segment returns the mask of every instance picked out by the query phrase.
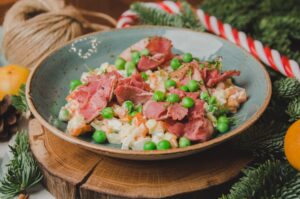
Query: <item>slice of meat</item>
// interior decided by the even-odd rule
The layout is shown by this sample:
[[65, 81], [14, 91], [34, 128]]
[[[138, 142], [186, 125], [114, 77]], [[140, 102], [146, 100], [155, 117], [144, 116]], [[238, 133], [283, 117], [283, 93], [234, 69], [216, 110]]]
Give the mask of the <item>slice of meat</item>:
[[183, 66], [182, 66], [176, 70], [170, 73], [170, 77], [176, 79], [180, 81], [180, 80], [184, 79], [184, 78], [190, 69], [190, 64], [183, 64]]
[[185, 124], [184, 130], [185, 134], [184, 135], [189, 139], [193, 141], [198, 141], [202, 142], [206, 141], [210, 139], [214, 131], [212, 123], [207, 119], [205, 118], [202, 119], [192, 120]]
[[148, 102], [144, 104], [143, 109], [143, 114], [147, 119], [151, 119], [160, 120], [167, 119], [167, 113], [168, 103], [166, 102], [158, 102], [150, 100]]
[[199, 100], [195, 100], [195, 103], [194, 107], [189, 110], [189, 119], [191, 120], [196, 119], [200, 119], [204, 118], [205, 112], [204, 106], [205, 102], [201, 100], [197, 99]]
[[84, 117], [85, 121], [89, 123], [91, 121], [100, 114], [101, 110], [106, 107], [107, 103], [107, 99], [106, 98], [101, 91], [102, 90], [99, 90], [92, 96], [87, 104], [83, 107], [81, 107], [79, 111], [82, 116]]
[[170, 60], [173, 56], [172, 52], [171, 51], [172, 47], [172, 43], [171, 40], [167, 39], [167, 38], [155, 36], [155, 37], [150, 38], [149, 42], [147, 46], [147, 48], [150, 52], [151, 55], [160, 54], [166, 55], [165, 56], [165, 61]]
[[184, 119], [185, 115], [186, 117], [188, 113], [188, 109], [184, 107], [180, 104], [179, 103], [175, 103], [175, 104], [170, 105], [168, 108], [167, 116], [171, 118], [173, 120], [180, 120]]
[[186, 92], [186, 96], [192, 98], [192, 99], [197, 100], [199, 98], [200, 92], [198, 91], [194, 92]]
[[176, 94], [181, 98], [185, 97], [186, 96], [186, 92], [182, 90], [174, 88], [170, 88], [172, 89], [169, 89], [169, 92], [172, 94]]
[[149, 91], [151, 90], [150, 86], [144, 81], [141, 75], [142, 74], [135, 74], [131, 76], [131, 77], [119, 80], [118, 85], [118, 86], [123, 85], [127, 85], [136, 87], [144, 90]]
[[165, 55], [161, 53], [158, 53], [152, 56], [142, 56], [139, 62], [137, 67], [139, 71], [145, 71], [155, 69], [160, 66], [166, 61], [166, 57]]
[[184, 133], [184, 125], [185, 127], [184, 123], [172, 120], [167, 120], [165, 121], [164, 122], [164, 126], [167, 130], [169, 132], [177, 136], [177, 137], [181, 137]]
[[89, 122], [99, 115], [101, 110], [105, 107], [111, 99], [113, 95], [113, 91], [119, 78], [118, 73], [111, 72], [104, 74], [98, 75], [94, 75], [87, 78], [87, 84], [80, 87], [70, 94], [67, 98], [67, 100], [76, 100], [79, 104], [79, 112], [84, 118], [86, 122]]
[[122, 104], [124, 101], [129, 100], [133, 102], [135, 104], [143, 104], [152, 98], [152, 93], [144, 90], [140, 88], [132, 86], [124, 85], [120, 85], [122, 86], [117, 86], [115, 90], [114, 89], [114, 94], [116, 95], [118, 103]]
[[207, 91], [207, 89], [205, 85], [204, 84], [204, 80], [202, 76], [201, 70], [199, 64], [196, 62], [192, 62], [194, 63], [193, 66], [193, 70], [192, 79], [197, 81], [200, 82], [201, 82], [200, 87], [201, 91]]
[[140, 51], [144, 49], [148, 46], [149, 42], [149, 38], [145, 38], [147, 39], [143, 39], [134, 44], [125, 50], [120, 54], [121, 55], [119, 56], [127, 61], [131, 61], [131, 52], [134, 51]]
[[219, 83], [224, 81], [233, 76], [238, 76], [240, 75], [240, 71], [235, 70], [227, 71], [223, 72], [222, 74], [220, 73], [216, 70], [211, 70], [213, 71], [209, 71], [209, 73], [206, 79], [206, 83], [207, 87], [212, 87]]

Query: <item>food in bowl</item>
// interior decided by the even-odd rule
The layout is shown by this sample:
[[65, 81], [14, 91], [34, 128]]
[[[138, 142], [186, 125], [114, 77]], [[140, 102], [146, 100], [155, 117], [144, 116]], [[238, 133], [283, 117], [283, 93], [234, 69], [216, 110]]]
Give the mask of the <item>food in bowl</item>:
[[58, 119], [67, 122], [67, 133], [75, 137], [85, 134], [91, 135], [95, 143], [101, 144], [107, 142], [114, 144], [121, 144], [121, 148], [125, 150], [163, 150], [189, 146], [195, 143], [204, 142], [218, 135], [228, 132], [232, 123], [230, 118], [232, 114], [236, 113], [242, 104], [247, 101], [247, 94], [245, 89], [234, 84], [232, 77], [240, 75], [238, 70], [222, 71], [222, 58], [219, 57], [210, 61], [206, 61], [193, 57], [191, 53], [177, 54], [172, 53], [172, 42], [167, 38], [155, 36], [140, 41], [123, 51], [116, 60], [114, 64], [104, 63], [98, 68], [83, 73], [79, 79], [70, 82], [70, 94], [66, 97], [67, 103], [61, 108]]

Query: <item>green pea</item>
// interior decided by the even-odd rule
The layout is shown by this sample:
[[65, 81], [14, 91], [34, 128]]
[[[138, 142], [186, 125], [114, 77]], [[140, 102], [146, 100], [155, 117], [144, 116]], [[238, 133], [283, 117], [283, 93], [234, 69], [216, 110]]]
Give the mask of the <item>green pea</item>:
[[191, 53], [185, 53], [183, 56], [183, 61], [187, 63], [191, 62], [193, 59], [193, 58]]
[[59, 113], [59, 115], [58, 119], [61, 121], [68, 121], [70, 117], [70, 115], [69, 111], [65, 109], [61, 109]]
[[141, 55], [148, 56], [150, 54], [149, 50], [146, 48], [140, 51], [140, 55], [143, 56]]
[[225, 123], [229, 124], [230, 123], [228, 118], [224, 115], [222, 116], [220, 116], [217, 121], [219, 123]]
[[144, 81], [147, 81], [148, 79], [148, 75], [144, 72], [142, 72], [141, 75]]
[[186, 108], [190, 108], [194, 106], [195, 103], [193, 99], [189, 97], [184, 97], [182, 100], [182, 106]]
[[208, 101], [209, 100], [209, 96], [208, 92], [202, 92], [200, 96], [200, 100], [201, 99], [205, 101]]
[[72, 80], [70, 83], [70, 89], [71, 91], [75, 90], [78, 86], [82, 85], [82, 82], [79, 80]]
[[136, 108], [136, 111], [140, 113], [142, 112], [142, 107], [143, 109], [142, 105], [138, 105]]
[[217, 104], [217, 98], [215, 96], [211, 96], [208, 102], [208, 104], [215, 105]]
[[124, 70], [125, 68], [125, 66], [126, 62], [123, 58], [119, 57], [115, 60], [115, 67], [119, 70]]
[[127, 110], [129, 113], [133, 111], [134, 109], [134, 103], [130, 101], [125, 101], [123, 104], [123, 106], [126, 110], [127, 108]]
[[185, 137], [181, 137], [179, 140], [179, 147], [181, 148], [186, 147], [191, 145], [191, 141], [187, 138]]
[[229, 129], [229, 124], [228, 123], [224, 123], [220, 122], [222, 123], [217, 122], [217, 130], [221, 133], [226, 133]]
[[138, 112], [136, 111], [134, 111], [130, 113], [130, 116], [134, 117], [137, 113], [138, 115]]
[[95, 142], [101, 144], [99, 143], [103, 143], [106, 142], [107, 136], [106, 138], [106, 133], [104, 131], [100, 130], [96, 130], [93, 134], [92, 137]]
[[195, 80], [190, 80], [187, 85], [187, 86], [189, 90], [189, 91], [193, 92], [198, 91], [200, 87], [198, 82]]
[[145, 151], [152, 150], [156, 150], [156, 144], [152, 141], [148, 141], [144, 143], [144, 147], [143, 147]]
[[159, 102], [160, 101], [164, 101], [165, 99], [165, 94], [161, 91], [155, 91], [152, 98], [154, 99], [154, 100]]
[[180, 59], [174, 58], [172, 59], [170, 64], [172, 69], [175, 70], [177, 70], [181, 65], [181, 64], [179, 60]]
[[106, 119], [110, 119], [113, 118], [114, 112], [112, 108], [111, 107], [107, 107], [105, 108], [101, 111], [102, 115], [102, 117]]
[[130, 61], [128, 61], [127, 63], [126, 61], [125, 67], [127, 75], [127, 76], [131, 76], [136, 69], [136, 67], [135, 63], [134, 63]]
[[166, 81], [165, 84], [165, 88], [176, 87], [176, 82], [174, 80], [170, 79]]
[[131, 57], [132, 61], [136, 64], [139, 62], [140, 58], [140, 53], [137, 51], [135, 51], [131, 53]]
[[180, 89], [186, 92], [190, 91], [188, 90], [190, 89], [186, 86], [184, 85], [180, 87]]
[[170, 102], [171, 103], [175, 103], [180, 101], [180, 99], [178, 95], [176, 94], [169, 94], [167, 97], [166, 101]]
[[159, 150], [166, 150], [171, 148], [171, 145], [169, 141], [167, 140], [163, 140], [159, 142], [158, 141], [157, 148]]

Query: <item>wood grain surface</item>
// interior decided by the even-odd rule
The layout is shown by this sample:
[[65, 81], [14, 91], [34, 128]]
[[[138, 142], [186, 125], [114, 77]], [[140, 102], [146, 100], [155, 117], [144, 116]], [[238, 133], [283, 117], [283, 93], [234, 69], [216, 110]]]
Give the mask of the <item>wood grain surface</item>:
[[83, 199], [116, 198], [192, 198], [208, 198], [212, 199], [217, 197], [224, 190], [224, 186], [217, 186], [236, 177], [244, 166], [251, 161], [251, 157], [247, 154], [231, 149], [228, 146], [224, 145], [202, 153], [184, 158], [162, 161], [135, 161], [116, 159], [98, 155], [82, 149], [75, 145], [66, 142], [60, 139], [42, 127], [35, 118], [29, 124], [30, 141], [32, 151], [40, 166], [44, 174], [44, 185], [53, 195], [59, 199], [72, 199], [79, 198]]

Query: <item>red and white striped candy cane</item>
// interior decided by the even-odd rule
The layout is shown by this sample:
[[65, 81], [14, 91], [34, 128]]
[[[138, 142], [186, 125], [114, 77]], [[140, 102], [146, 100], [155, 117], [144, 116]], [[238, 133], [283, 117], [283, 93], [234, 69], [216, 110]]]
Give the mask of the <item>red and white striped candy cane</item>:
[[[288, 59], [286, 56], [282, 56], [277, 50], [271, 49], [267, 46], [262, 44], [262, 42], [255, 40], [241, 31], [239, 31], [228, 24], [224, 24], [214, 16], [210, 16], [201, 9], [197, 9], [196, 13], [200, 21], [206, 29], [207, 31], [211, 32], [216, 35], [220, 36], [227, 40], [228, 40], [245, 49], [255, 57], [260, 60], [267, 65], [286, 76], [291, 77], [296, 77], [300, 82], [300, 69], [298, 64], [296, 61]], [[172, 14], [176, 14], [180, 13], [180, 3], [176, 3], [172, 1], [164, 1], [156, 3], [145, 3], [147, 6], [162, 10]], [[128, 10], [121, 15], [118, 21], [117, 28], [122, 28], [137, 24], [138, 20], [138, 16], [135, 12]]]

